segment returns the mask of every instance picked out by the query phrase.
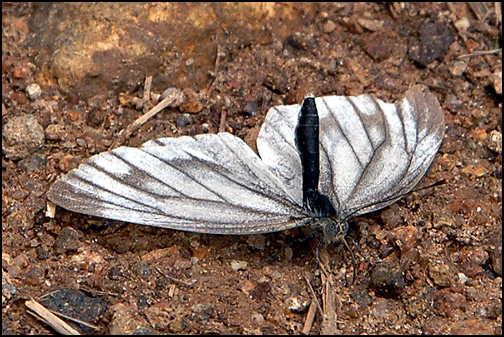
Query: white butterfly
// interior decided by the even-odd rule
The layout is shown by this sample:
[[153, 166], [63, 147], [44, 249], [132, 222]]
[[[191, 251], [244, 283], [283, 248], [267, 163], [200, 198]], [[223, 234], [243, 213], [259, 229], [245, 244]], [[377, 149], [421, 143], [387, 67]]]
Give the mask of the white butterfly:
[[410, 89], [399, 104], [390, 104], [366, 95], [356, 97], [334, 96], [315, 98], [315, 104], [319, 114], [320, 170], [318, 191], [327, 197], [334, 209], [334, 214], [321, 214], [308, 207], [303, 199], [303, 168], [294, 137], [301, 105], [277, 106], [270, 109], [258, 137], [257, 144], [260, 157], [239, 138], [227, 133], [198, 135], [194, 137], [164, 138], [145, 143], [141, 148], [121, 147], [92, 157], [53, 184], [48, 193], [48, 198], [57, 205], [75, 212], [133, 223], [194, 232], [214, 234], [250, 234], [276, 232], [313, 222], [322, 226], [326, 242], [335, 242], [346, 234], [348, 217], [364, 214], [387, 206], [411, 190], [423, 177], [433, 160], [442, 142], [445, 124], [442, 110], [437, 100], [424, 86], [416, 85]]

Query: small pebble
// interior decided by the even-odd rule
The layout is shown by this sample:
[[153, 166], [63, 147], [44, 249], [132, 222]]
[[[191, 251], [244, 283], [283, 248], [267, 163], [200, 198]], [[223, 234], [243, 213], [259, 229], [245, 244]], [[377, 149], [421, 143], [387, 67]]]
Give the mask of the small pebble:
[[234, 260], [232, 261], [231, 262], [231, 267], [234, 271], [245, 270], [247, 269], [248, 263], [245, 261], [240, 261]]
[[35, 83], [31, 84], [26, 87], [26, 92], [28, 95], [29, 99], [33, 101], [41, 96], [42, 91], [39, 85]]

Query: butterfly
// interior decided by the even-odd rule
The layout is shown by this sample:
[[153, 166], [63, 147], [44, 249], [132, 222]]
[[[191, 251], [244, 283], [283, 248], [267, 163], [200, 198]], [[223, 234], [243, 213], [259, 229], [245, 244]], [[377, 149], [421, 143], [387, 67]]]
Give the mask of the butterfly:
[[309, 224], [321, 227], [325, 243], [333, 243], [345, 238], [348, 228], [347, 219], [386, 207], [412, 190], [426, 173], [440, 147], [444, 134], [445, 123], [443, 112], [435, 96], [424, 85], [415, 85], [406, 92], [403, 100], [395, 104], [387, 103], [368, 95], [352, 97], [342, 96], [306, 97], [301, 105], [285, 105], [272, 107], [268, 112], [257, 139], [258, 155], [241, 139], [229, 133], [207, 134], [158, 139], [146, 142], [141, 148], [122, 147], [93, 156], [50, 186], [47, 196], [54, 203], [70, 211], [137, 224], [208, 234], [245, 235], [281, 231]]

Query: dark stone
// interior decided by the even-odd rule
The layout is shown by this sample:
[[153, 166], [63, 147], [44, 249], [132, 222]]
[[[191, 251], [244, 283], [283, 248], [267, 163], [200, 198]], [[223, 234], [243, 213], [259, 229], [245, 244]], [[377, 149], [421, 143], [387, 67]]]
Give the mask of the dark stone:
[[404, 289], [405, 288], [405, 284], [402, 272], [398, 266], [392, 263], [381, 263], [376, 266], [372, 272], [371, 279], [371, 287], [376, 290], [377, 295], [384, 297], [391, 298], [399, 296]]
[[447, 27], [440, 23], [425, 23], [419, 30], [419, 41], [410, 46], [409, 53], [410, 58], [421, 67], [425, 67], [437, 59], [441, 63], [451, 44], [455, 41], [452, 31]]

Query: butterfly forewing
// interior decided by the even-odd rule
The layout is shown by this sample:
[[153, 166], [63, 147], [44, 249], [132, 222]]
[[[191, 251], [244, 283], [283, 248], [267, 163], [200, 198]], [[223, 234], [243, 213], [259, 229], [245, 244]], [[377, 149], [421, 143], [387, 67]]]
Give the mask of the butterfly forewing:
[[301, 205], [297, 204], [280, 182], [268, 169], [256, 154], [240, 139], [227, 133], [215, 135], [201, 135], [193, 137], [167, 138], [149, 142], [139, 149], [123, 147], [93, 157], [55, 183], [48, 193], [49, 199], [64, 208], [81, 213], [130, 222], [189, 231], [225, 234], [248, 234], [268, 232], [295, 227], [296, 221], [306, 216]]

